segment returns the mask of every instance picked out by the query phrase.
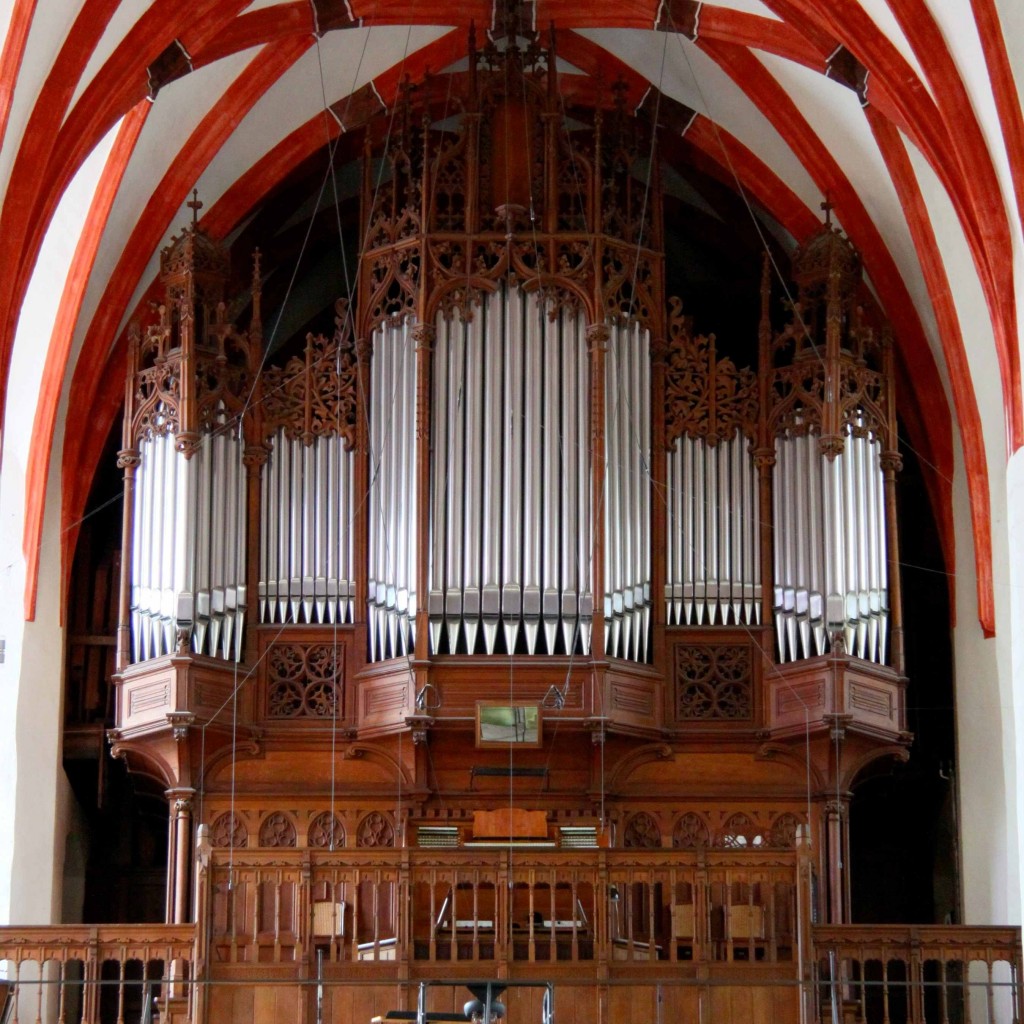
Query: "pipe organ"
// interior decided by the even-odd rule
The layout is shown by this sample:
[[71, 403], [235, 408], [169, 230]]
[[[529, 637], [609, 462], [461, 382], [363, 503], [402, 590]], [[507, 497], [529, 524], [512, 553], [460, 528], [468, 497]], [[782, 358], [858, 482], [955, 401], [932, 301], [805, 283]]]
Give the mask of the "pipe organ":
[[[779, 664], [838, 652], [885, 665], [895, 609], [890, 594], [895, 423], [890, 341], [867, 327], [855, 303], [861, 265], [851, 245], [829, 224], [794, 255], [798, 299], [783, 330], [772, 331], [768, 278], [763, 279], [759, 374], [738, 367], [713, 336], [697, 335], [678, 298], [663, 310], [659, 181], [649, 161], [650, 130], [620, 102], [564, 125], [553, 62], [535, 42], [471, 50], [460, 119], [436, 119], [441, 82], [405, 90], [381, 137], [367, 131], [363, 197], [365, 243], [354, 302], [339, 300], [334, 338], [308, 336], [304, 351], [255, 373], [260, 342], [258, 260], [250, 333], [238, 333], [225, 317], [226, 255], [193, 223], [163, 256], [167, 305], [133, 350], [122, 462], [131, 468], [129, 615], [130, 661], [141, 662], [177, 651], [185, 632], [193, 651], [223, 658], [241, 658], [248, 592], [256, 592], [260, 624], [364, 625], [367, 661], [468, 655], [594, 656], [593, 629], [599, 621], [604, 656], [641, 664], [657, 658], [655, 633], [666, 628], [773, 628]], [[656, 579], [664, 600], [651, 601]]]
[[[662, 195], [655, 125], [626, 105], [624, 88], [574, 82], [564, 96], [553, 53], [529, 33], [511, 32], [478, 50], [471, 35], [467, 68], [401, 88], [395, 108], [369, 120], [363, 138], [359, 261], [355, 292], [337, 302], [333, 334], [282, 339], [280, 349], [263, 352], [260, 259], [238, 308], [253, 307], [249, 329], [237, 329], [224, 301], [228, 257], [194, 219], [161, 258], [165, 305], [131, 346], [124, 427], [125, 512], [118, 652], [118, 750], [169, 766], [168, 793], [209, 785], [207, 819], [231, 847], [249, 842], [225, 782], [226, 748], [246, 735], [248, 757], [267, 759], [237, 789], [256, 845], [303, 845], [291, 810], [257, 822], [270, 793], [291, 793], [312, 846], [335, 834], [334, 800], [342, 801], [357, 846], [400, 845], [420, 825], [448, 836], [459, 813], [528, 798], [625, 845], [702, 847], [749, 824], [751, 851], [768, 833], [748, 789], [795, 817], [811, 798], [803, 767], [814, 760], [820, 806], [849, 790], [847, 769], [906, 748], [895, 497], [897, 442], [891, 340], [866, 302], [858, 256], [848, 240], [828, 222], [792, 256], [798, 297], [774, 318], [767, 260], [761, 284], [761, 315], [745, 342], [700, 333], [665, 287]], [[714, 757], [734, 758], [719, 784], [736, 806], [687, 812], [603, 810], [606, 756], [612, 791], [686, 803]], [[846, 831], [841, 811], [816, 812], [831, 917], [843, 919]], [[301, 750], [332, 790], [307, 806], [310, 779], [294, 780]], [[739, 365], [736, 352], [757, 349], [757, 370]], [[503, 739], [529, 719], [529, 742]], [[383, 798], [383, 777], [400, 795], [396, 806]], [[178, 873], [173, 907], [186, 905]]]
[[[247, 612], [247, 520], [243, 434], [238, 425], [255, 375], [254, 357], [259, 345], [258, 332], [241, 333], [226, 319], [223, 294], [228, 269], [225, 253], [196, 228], [195, 221], [161, 256], [161, 272], [168, 298], [144, 336], [134, 329], [131, 341], [123, 445], [118, 461], [126, 470], [125, 537], [130, 539], [130, 576], [122, 575], [121, 665], [190, 650], [236, 661], [242, 654], [242, 634]], [[254, 308], [259, 309], [257, 263]]]
[[[767, 312], [763, 318], [761, 359], [770, 396], [765, 416], [766, 431], [774, 436], [774, 613], [779, 659], [784, 662], [819, 656], [830, 650], [845, 651], [868, 662], [886, 663], [890, 614], [888, 552], [895, 549], [893, 474], [899, 465], [890, 338], [867, 327], [854, 299], [861, 264], [854, 250], [829, 224], [797, 253], [794, 262], [798, 296], [791, 321], [768, 342]], [[771, 351], [788, 354], [788, 361], [774, 366]]]

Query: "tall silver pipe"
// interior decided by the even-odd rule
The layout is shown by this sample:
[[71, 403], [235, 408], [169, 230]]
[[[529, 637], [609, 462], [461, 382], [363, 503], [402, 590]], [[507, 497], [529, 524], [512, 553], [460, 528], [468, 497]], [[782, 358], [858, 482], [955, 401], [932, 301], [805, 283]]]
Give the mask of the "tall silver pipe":
[[541, 390], [543, 386], [543, 310], [534, 291], [526, 294], [526, 314], [524, 319], [526, 360], [526, 381], [523, 411], [524, 427], [523, 438], [525, 451], [528, 455], [523, 472], [523, 613], [523, 625], [528, 653], [535, 653], [539, 633], [541, 606], [541, 540], [543, 511], [542, 486], [543, 439], [541, 422], [542, 412]]
[[585, 324], [582, 316], [577, 315], [575, 322], [577, 360], [578, 426], [577, 432], [579, 441], [577, 465], [578, 476], [579, 518], [578, 564], [580, 568], [579, 624], [581, 647], [585, 655], [591, 651], [594, 602], [592, 564], [592, 546], [593, 530], [601, 527], [593, 521], [592, 491], [593, 487], [590, 426], [590, 382], [589, 355], [585, 338]]
[[467, 653], [473, 654], [476, 646], [481, 614], [481, 585], [482, 537], [484, 512], [483, 495], [484, 431], [483, 405], [484, 397], [485, 318], [481, 310], [469, 324], [465, 382], [465, 430], [464, 439], [465, 461], [464, 506], [466, 511], [462, 541], [465, 548], [463, 590], [463, 621]]
[[503, 629], [507, 651], [515, 653], [518, 640], [522, 610], [522, 549], [523, 515], [520, 497], [522, 493], [523, 426], [519, 411], [522, 407], [524, 334], [522, 294], [517, 289], [505, 290], [505, 391], [504, 414], [506, 419], [503, 493], [509, 497], [503, 527], [503, 555], [504, 581], [502, 587], [502, 609]]
[[466, 327], [461, 318], [453, 319], [449, 338], [448, 411], [449, 461], [447, 470], [448, 518], [449, 522], [446, 555], [447, 570], [446, 578], [445, 618], [450, 651], [456, 650], [460, 633], [463, 607], [463, 546], [460, 541], [463, 533], [465, 511], [463, 487], [464, 451], [465, 438], [463, 424], [466, 397], [465, 390], [465, 345]]
[[538, 531], [541, 537], [541, 615], [546, 653], [553, 653], [558, 632], [560, 606], [560, 570], [559, 547], [561, 530], [560, 497], [559, 479], [562, 466], [562, 441], [559, 409], [562, 392], [561, 369], [560, 321], [557, 315], [552, 319], [543, 302], [538, 305], [540, 336], [543, 350], [542, 407], [543, 426], [542, 471], [542, 529]]
[[568, 653], [574, 651], [579, 603], [580, 566], [577, 539], [580, 526], [581, 501], [586, 501], [586, 496], [580, 496], [578, 485], [579, 462], [581, 458], [578, 436], [578, 408], [581, 398], [575, 347], [577, 343], [574, 318], [563, 310], [560, 315], [560, 362], [565, 371], [565, 382], [562, 388], [563, 404], [561, 423], [562, 444], [561, 489], [561, 576], [562, 586], [560, 611], [563, 646]]

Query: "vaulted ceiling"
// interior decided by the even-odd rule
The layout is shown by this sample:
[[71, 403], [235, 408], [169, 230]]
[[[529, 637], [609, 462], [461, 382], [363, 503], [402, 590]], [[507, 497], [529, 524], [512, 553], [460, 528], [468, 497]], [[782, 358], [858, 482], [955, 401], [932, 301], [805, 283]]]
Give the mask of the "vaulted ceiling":
[[[678, 256], [691, 270], [679, 278], [704, 296], [682, 296], [704, 316], [750, 275], [760, 244], [785, 253], [817, 227], [824, 197], [864, 259], [866, 280], [898, 337], [906, 441], [923, 463], [949, 560], [953, 543], [951, 496], [956, 472], [965, 480], [971, 509], [981, 625], [992, 631], [989, 473], [1024, 442], [1015, 260], [1020, 260], [1024, 203], [1024, 124], [1012, 69], [1024, 69], [1024, 14], [1009, 0], [725, 0], [715, 4], [684, 0], [538, 0], [522, 7], [525, 20], [555, 38], [564, 89], [594, 93], [623, 80], [630, 104], [658, 120]], [[84, 511], [91, 476], [123, 399], [123, 327], [153, 297], [159, 250], [190, 215], [184, 204], [198, 188], [203, 227], [244, 251], [253, 241], [270, 248], [271, 304], [286, 333], [313, 321], [335, 292], [340, 251], [358, 249], [353, 225], [334, 215], [335, 199], [353, 195], [357, 128], [388, 106], [403, 83], [464, 68], [470, 24], [482, 35], [498, 16], [490, 0], [448, 4], [429, 0], [13, 0], [0, 67], [0, 371], [7, 411], [19, 351], [33, 367], [40, 387], [27, 442], [25, 551], [29, 566], [27, 610], [31, 615], [50, 459], [61, 460], [62, 522], [71, 526]], [[87, 414], [95, 429], [69, 429]]]

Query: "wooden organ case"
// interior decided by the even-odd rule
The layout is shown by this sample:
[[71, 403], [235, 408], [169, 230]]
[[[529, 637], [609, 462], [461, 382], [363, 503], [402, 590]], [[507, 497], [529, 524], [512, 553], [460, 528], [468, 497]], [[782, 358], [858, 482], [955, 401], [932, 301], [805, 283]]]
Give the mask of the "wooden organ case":
[[233, 323], [226, 300], [227, 254], [194, 219], [161, 258], [166, 304], [132, 343], [124, 426], [125, 518], [113, 751], [166, 786], [169, 803], [168, 921], [206, 916], [213, 970], [310, 963], [315, 950], [352, 971], [497, 960], [505, 972], [595, 967], [597, 978], [660, 962], [782, 962], [793, 956], [800, 856], [816, 879], [814, 912], [838, 924], [848, 919], [847, 814], [851, 782], [873, 759], [906, 756], [895, 502], [896, 444], [891, 343], [858, 309], [859, 257], [829, 222], [793, 256], [797, 296], [781, 329], [771, 323], [768, 266], [762, 284], [758, 371], [740, 368], [664, 294], [662, 211], [655, 129], [613, 89], [563, 94], [552, 49], [512, 32], [470, 53], [467, 71], [410, 86], [366, 131], [358, 291], [337, 305], [336, 330], [280, 363], [264, 359], [257, 255], [248, 328]]

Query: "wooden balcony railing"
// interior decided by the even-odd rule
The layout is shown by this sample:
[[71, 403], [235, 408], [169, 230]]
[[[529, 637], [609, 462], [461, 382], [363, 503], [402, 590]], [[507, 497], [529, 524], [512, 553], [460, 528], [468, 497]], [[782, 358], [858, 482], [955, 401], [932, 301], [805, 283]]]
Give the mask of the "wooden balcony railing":
[[114, 925], [92, 926], [63, 925], [47, 927], [0, 927], [0, 987], [6, 986], [10, 997], [10, 1024], [55, 1020], [63, 1024], [106, 1024], [133, 1024], [150, 1020], [155, 999], [163, 1022], [188, 1020], [188, 987], [195, 941], [195, 928], [191, 925]]
[[297, 962], [311, 956], [330, 964], [401, 960], [427, 964], [477, 962], [649, 964], [700, 961], [775, 963], [794, 960], [796, 945], [796, 855], [792, 852], [633, 850], [511, 851], [507, 849], [293, 851], [216, 851], [210, 872], [211, 965]]
[[836, 1021], [854, 1019], [861, 1024], [1018, 1024], [1024, 1017], [1021, 984], [1021, 929], [1013, 927], [920, 926], [897, 925], [848, 925], [815, 927], [812, 934], [820, 1006], [830, 1012], [833, 1002], [837, 1010]]

